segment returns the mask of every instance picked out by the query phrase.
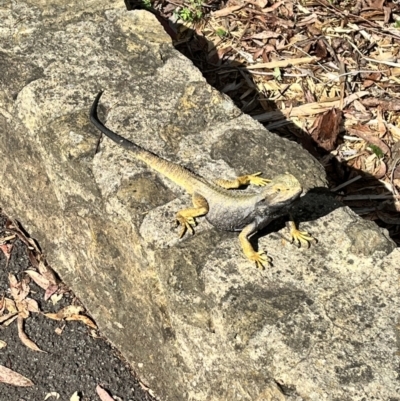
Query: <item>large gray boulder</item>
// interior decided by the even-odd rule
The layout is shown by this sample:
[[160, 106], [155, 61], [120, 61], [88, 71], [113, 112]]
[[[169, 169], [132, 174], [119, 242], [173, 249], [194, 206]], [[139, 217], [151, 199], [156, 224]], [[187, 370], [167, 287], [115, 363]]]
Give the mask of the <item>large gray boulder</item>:
[[[190, 62], [173, 49], [171, 41], [154, 17], [146, 12], [126, 12], [123, 2], [33, 1], [20, 1], [0, 6], [0, 86], [0, 202], [6, 213], [19, 219], [43, 247], [52, 266], [81, 299], [96, 320], [102, 332], [120, 349], [139, 376], [163, 400], [229, 401], [236, 400], [394, 400], [400, 393], [396, 372], [399, 357], [396, 353], [396, 318], [399, 309], [398, 274], [399, 250], [374, 223], [362, 220], [327, 194], [323, 168], [296, 144], [269, 133], [261, 125], [235, 108], [230, 99], [210, 87]], [[190, 204], [190, 197], [178, 186], [155, 173], [106, 138], [95, 155], [98, 133], [88, 122], [88, 110], [98, 90], [105, 89], [100, 114], [110, 128], [159, 155], [186, 166], [209, 179], [263, 171], [268, 178], [287, 171], [296, 176], [307, 191], [295, 213], [302, 227], [320, 240], [308, 249], [299, 249], [284, 240], [289, 235], [279, 222], [271, 226], [257, 242], [273, 259], [273, 266], [262, 272], [244, 258], [235, 234], [217, 231], [201, 218], [195, 234], [179, 240], [173, 220], [176, 212]]]

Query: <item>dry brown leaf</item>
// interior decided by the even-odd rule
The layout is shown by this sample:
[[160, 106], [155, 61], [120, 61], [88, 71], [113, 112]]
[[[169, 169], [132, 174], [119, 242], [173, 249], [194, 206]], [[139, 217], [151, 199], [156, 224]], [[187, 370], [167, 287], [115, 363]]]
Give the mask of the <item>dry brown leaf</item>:
[[4, 348], [8, 345], [7, 344], [5, 341], [1, 340], [0, 341], [0, 349]]
[[398, 180], [400, 179], [400, 166], [399, 166], [394, 169], [392, 175], [393, 173], [393, 179], [397, 181]]
[[28, 283], [26, 279], [22, 279], [19, 283], [18, 281], [14, 275], [10, 273], [9, 276], [10, 289], [13, 299], [17, 302], [23, 301], [27, 296], [29, 294], [30, 290]]
[[14, 234], [10, 235], [4, 237], [0, 237], [0, 244], [3, 244], [12, 240], [16, 238], [16, 235]]
[[77, 390], [72, 396], [71, 395], [70, 401], [80, 401], [81, 399], [81, 398], [79, 394]]
[[383, 20], [384, 18], [384, 14], [382, 11], [378, 10], [372, 10], [370, 11], [363, 11], [361, 14], [361, 15], [364, 19], [373, 20]]
[[97, 339], [101, 338], [101, 337], [96, 330], [90, 330], [89, 333], [92, 338]]
[[392, 124], [387, 124], [387, 128], [389, 129], [390, 133], [393, 137], [395, 139], [398, 141], [400, 141], [400, 128]]
[[[328, 55], [328, 51], [325, 43], [323, 40], [319, 40], [316, 42], [315, 49], [315, 53], [317, 57], [321, 59], [325, 59]], [[314, 35], [317, 35], [317, 32], [314, 32]]]
[[371, 57], [369, 57], [373, 60], [382, 61], [393, 63], [391, 62], [395, 63], [396, 62], [396, 58], [394, 54], [390, 51], [384, 52], [380, 50], [375, 53], [376, 54], [371, 54]]
[[366, 113], [367, 111], [365, 107], [360, 101], [356, 100], [353, 102], [353, 106], [356, 111], [362, 113]]
[[264, 39], [277, 38], [282, 35], [281, 34], [277, 32], [269, 31], [263, 31], [249, 36], [244, 39]]
[[23, 318], [19, 316], [18, 316], [17, 320], [18, 328], [18, 335], [23, 344], [34, 351], [44, 352], [46, 351], [41, 350], [26, 334], [23, 329]]
[[320, 25], [320, 22], [318, 22], [318, 16], [314, 13], [310, 15], [308, 15], [300, 20], [296, 25], [299, 27], [305, 26], [309, 26], [311, 24], [317, 23], [317, 25]]
[[[303, 117], [315, 115], [325, 112], [333, 108], [338, 108], [340, 104], [340, 100], [333, 100], [335, 101], [321, 102], [317, 102], [305, 104], [295, 107], [282, 110], [275, 110], [257, 115], [254, 115], [253, 118], [260, 122], [267, 121], [277, 121], [285, 118], [285, 117], [289, 119], [295, 117]], [[355, 100], [368, 94], [367, 90], [362, 92], [358, 92], [351, 95], [344, 99], [344, 108], [350, 104]]]
[[29, 282], [30, 284], [30, 278], [26, 276], [24, 276], [21, 280], [20, 282], [21, 288], [20, 298], [24, 300], [29, 293], [30, 291]]
[[97, 393], [101, 401], [115, 401], [113, 397], [111, 397], [109, 393], [99, 385], [97, 385], [96, 390]]
[[34, 384], [31, 380], [12, 370], [1, 365], [0, 366], [0, 383], [4, 383], [16, 386], [23, 387], [33, 386]]
[[83, 323], [92, 328], [96, 329], [97, 327], [93, 321], [88, 317], [84, 315], [79, 315], [79, 313], [83, 312], [84, 308], [80, 306], [71, 305], [62, 309], [56, 313], [46, 313], [45, 316], [51, 319], [58, 320], [62, 320], [64, 319], [68, 321], [74, 320], [83, 322]]
[[381, 107], [378, 107], [377, 110], [377, 117], [378, 125], [377, 130], [379, 133], [379, 135], [382, 139], [386, 133], [386, 127]]
[[11, 252], [13, 248], [13, 244], [0, 244], [0, 251], [2, 251], [5, 256], [7, 260], [7, 265], [9, 261], [11, 256]]
[[50, 397], [54, 397], [54, 398], [58, 399], [60, 398], [60, 394], [56, 392], [49, 392], [51, 393], [47, 393], [44, 400], [46, 400], [50, 398]]
[[5, 309], [9, 312], [12, 313], [17, 313], [18, 311], [15, 301], [12, 301], [14, 300], [8, 298], [4, 298]]
[[385, 2], [385, 0], [367, 0], [368, 7], [372, 9], [382, 10], [383, 9], [383, 5]]
[[322, 115], [319, 115], [314, 122], [313, 126], [310, 128], [310, 132], [311, 136], [318, 146], [325, 150], [329, 152], [335, 149], [340, 127], [341, 120], [342, 118], [342, 114], [340, 110], [335, 108], [333, 108]]
[[363, 82], [362, 84], [364, 88], [367, 88], [371, 86], [376, 84], [381, 78], [382, 74], [379, 72], [372, 72], [374, 73], [362, 74], [361, 75], [362, 79], [363, 77]]
[[53, 294], [50, 298], [51, 301], [53, 305], [55, 305], [63, 298], [63, 294]]
[[27, 298], [25, 301], [25, 303], [26, 307], [29, 312], [40, 313], [40, 309], [38, 304], [37, 301], [31, 298]]
[[31, 263], [31, 264], [34, 268], [38, 268], [38, 263], [37, 253], [33, 250], [29, 250], [28, 253], [29, 259]]
[[268, 112], [258, 115], [252, 117], [259, 121], [275, 121], [280, 120], [285, 118], [298, 117], [316, 115], [327, 111], [333, 107], [339, 107], [339, 101], [338, 101], [324, 102], [318, 102], [310, 103], [288, 109], [282, 110], [275, 110]]
[[61, 335], [65, 327], [65, 325], [61, 327], [57, 327], [55, 330], [55, 332], [57, 335]]
[[10, 312], [14, 312], [17, 310], [20, 317], [25, 318], [29, 318], [29, 312], [40, 312], [37, 302], [31, 298], [27, 298], [28, 293], [29, 295], [30, 289], [28, 283], [30, 279], [28, 276], [24, 277], [19, 283], [13, 274], [9, 274], [9, 278], [11, 293], [14, 299], [14, 300], [5, 299], [6, 305], [6, 309]]
[[38, 253], [36, 254], [41, 254], [40, 250], [35, 241], [31, 238], [27, 236], [17, 220], [10, 218], [9, 217], [6, 223], [6, 228], [10, 231], [15, 232], [21, 241], [25, 243], [28, 247], [36, 251]]
[[59, 321], [64, 319], [64, 317], [58, 313], [45, 313], [44, 316], [51, 319], [55, 320], [59, 320]]
[[71, 316], [66, 318], [65, 320], [70, 321], [80, 321], [84, 323], [86, 325], [94, 329], [97, 329], [97, 327], [95, 323], [88, 317], [84, 315], [73, 315]]
[[257, 5], [261, 8], [263, 8], [267, 6], [268, 2], [268, 0], [256, 0]]
[[363, 139], [368, 142], [377, 146], [381, 149], [383, 153], [391, 155], [390, 154], [390, 150], [388, 146], [368, 127], [363, 125], [358, 124], [348, 129], [349, 133], [350, 133], [359, 137]]
[[384, 23], [387, 24], [388, 24], [392, 16], [392, 9], [389, 7], [383, 7], [384, 15]]
[[246, 4], [242, 4], [240, 5], [239, 5], [228, 7], [222, 9], [211, 13], [212, 16], [216, 18], [223, 17], [224, 17], [235, 12], [236, 11], [246, 6]]
[[375, 98], [368, 98], [361, 101], [361, 102], [364, 106], [371, 107], [375, 107], [379, 105], [382, 109], [384, 111], [400, 111], [400, 99], [396, 99], [386, 100]]
[[9, 326], [18, 316], [18, 313], [10, 313], [5, 315], [1, 317], [0, 318], [0, 324], [5, 327]]
[[248, 70], [266, 68], [266, 69], [283, 68], [294, 65], [307, 64], [309, 64], [319, 60], [319, 58], [317, 57], [305, 57], [301, 58], [295, 58], [283, 60], [278, 60], [267, 63], [261, 63], [250, 65], [246, 67]]
[[9, 273], [9, 282], [11, 294], [15, 301], [16, 300], [17, 300], [19, 295], [20, 289], [19, 283], [17, 279], [13, 274]]
[[46, 313], [45, 316], [52, 319], [57, 320], [61, 320], [76, 314], [78, 314], [84, 311], [84, 308], [80, 306], [74, 305], [70, 305], [60, 310], [56, 313]]
[[372, 175], [376, 178], [379, 179], [383, 178], [386, 174], [387, 170], [387, 167], [385, 163], [381, 160], [380, 160], [377, 167], [376, 168]]
[[49, 287], [50, 283], [49, 280], [38, 272], [30, 269], [24, 271], [26, 272], [24, 273], [28, 274], [31, 279], [40, 287], [45, 290]]
[[39, 262], [38, 269], [39, 273], [49, 280], [50, 283], [53, 284], [57, 284], [57, 280], [54, 271], [41, 260]]
[[20, 301], [22, 302], [17, 302], [16, 304], [18, 311], [18, 315], [24, 319], [27, 319], [29, 316], [29, 312], [26, 301]]
[[[18, 311], [15, 303], [13, 300], [3, 297], [0, 302], [0, 325], [7, 326], [12, 323], [18, 315]], [[3, 313], [7, 310], [9, 313], [5, 314]]]
[[44, 300], [47, 300], [54, 294], [58, 291], [59, 287], [57, 284], [52, 284], [45, 290]]
[[[46, 267], [40, 270], [44, 273], [40, 273], [31, 269], [26, 270], [25, 273], [39, 286], [46, 291], [45, 292], [44, 299], [46, 300], [50, 298], [59, 288], [57, 284], [56, 285], [56, 280], [54, 275], [51, 270]], [[41, 265], [46, 266], [40, 261], [39, 266]]]

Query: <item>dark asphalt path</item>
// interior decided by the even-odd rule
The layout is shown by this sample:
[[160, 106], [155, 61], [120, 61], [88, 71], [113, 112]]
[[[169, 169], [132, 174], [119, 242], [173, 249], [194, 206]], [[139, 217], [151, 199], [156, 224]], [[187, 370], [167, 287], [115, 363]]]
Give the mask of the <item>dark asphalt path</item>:
[[[60, 395], [59, 400], [69, 401], [75, 392], [79, 393], [81, 401], [100, 401], [99, 397], [96, 393], [96, 386], [99, 385], [106, 389], [116, 400], [128, 401], [150, 401], [154, 400], [134, 376], [128, 364], [119, 358], [118, 354], [105, 339], [99, 337], [99, 333], [80, 322], [51, 320], [40, 314], [32, 313], [24, 323], [25, 332], [44, 352], [33, 351], [23, 344], [18, 336], [17, 321], [13, 321], [7, 328], [0, 325], [0, 340], [6, 342], [7, 346], [0, 349], [0, 364], [27, 377], [35, 384], [30, 387], [18, 387], [0, 382], [0, 401], [44, 401], [48, 393], [55, 392]], [[19, 281], [27, 274], [21, 273], [31, 266], [26, 245], [19, 239], [11, 240], [14, 245], [8, 265], [4, 253], [0, 250], [0, 298], [11, 298], [9, 280], [9, 273], [14, 274]], [[49, 300], [44, 302], [44, 290], [31, 281], [29, 297], [35, 299], [44, 313], [55, 313], [64, 307], [79, 302], [70, 291], [65, 293], [62, 299], [55, 305]], [[0, 239], [10, 235], [5, 229], [6, 217], [0, 213]], [[54, 330], [65, 327], [59, 335]], [[57, 399], [54, 397], [48, 397], [49, 401]]]

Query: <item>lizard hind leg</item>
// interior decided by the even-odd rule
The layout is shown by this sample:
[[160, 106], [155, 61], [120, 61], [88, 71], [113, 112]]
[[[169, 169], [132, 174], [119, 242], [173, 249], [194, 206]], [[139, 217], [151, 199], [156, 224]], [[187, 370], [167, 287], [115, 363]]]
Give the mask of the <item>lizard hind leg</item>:
[[214, 181], [216, 184], [226, 189], [236, 189], [248, 185], [264, 186], [268, 184], [271, 180], [259, 176], [263, 173], [257, 171], [257, 173], [240, 176], [235, 179], [231, 180], [219, 179]]
[[193, 208], [184, 209], [180, 211], [176, 214], [176, 220], [177, 224], [181, 226], [179, 238], [182, 238], [188, 229], [193, 235], [195, 233], [193, 228], [196, 224], [195, 218], [207, 214], [209, 210], [209, 206], [207, 200], [202, 196], [193, 192], [192, 198]]

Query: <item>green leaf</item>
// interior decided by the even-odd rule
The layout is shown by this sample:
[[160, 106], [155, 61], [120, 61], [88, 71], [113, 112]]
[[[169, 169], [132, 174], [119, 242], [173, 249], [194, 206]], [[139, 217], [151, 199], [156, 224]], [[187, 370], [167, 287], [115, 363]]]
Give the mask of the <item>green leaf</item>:
[[280, 69], [277, 67], [275, 67], [273, 73], [274, 78], [279, 81], [283, 78], [282, 77]]
[[372, 144], [369, 144], [369, 147], [375, 155], [379, 158], [383, 158], [384, 154], [380, 147], [377, 146]]
[[223, 37], [227, 36], [228, 32], [221, 28], [219, 28], [215, 31], [216, 33], [216, 34], [222, 38]]

